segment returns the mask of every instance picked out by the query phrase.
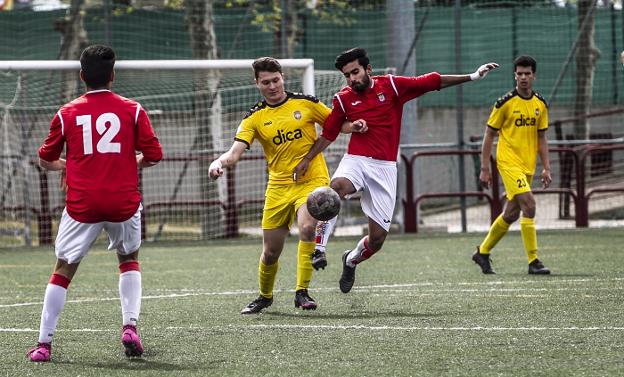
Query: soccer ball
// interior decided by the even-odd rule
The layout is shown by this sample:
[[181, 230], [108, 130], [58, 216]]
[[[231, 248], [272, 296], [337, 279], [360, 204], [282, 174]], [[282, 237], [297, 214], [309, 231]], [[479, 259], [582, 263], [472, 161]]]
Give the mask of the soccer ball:
[[341, 205], [341, 201], [337, 192], [327, 186], [323, 186], [316, 189], [309, 195], [306, 203], [308, 211], [312, 217], [320, 221], [327, 221], [338, 215]]

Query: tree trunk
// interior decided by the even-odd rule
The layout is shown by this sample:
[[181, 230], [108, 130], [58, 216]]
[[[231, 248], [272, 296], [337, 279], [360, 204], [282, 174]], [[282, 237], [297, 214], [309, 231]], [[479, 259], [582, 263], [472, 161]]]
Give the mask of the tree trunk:
[[582, 27], [584, 21], [587, 18], [584, 29], [580, 31], [578, 49], [576, 57], [576, 85], [575, 116], [582, 117], [574, 123], [574, 137], [577, 139], [589, 139], [589, 134], [590, 128], [589, 121], [582, 116], [589, 113], [591, 107], [593, 82], [595, 66], [600, 54], [594, 42], [595, 20], [593, 11], [594, 4], [594, 0], [578, 0], [578, 13], [577, 17], [579, 28]]
[[[218, 89], [220, 78], [220, 72], [213, 70], [206, 71], [197, 71], [194, 76], [194, 120], [197, 132], [193, 150], [200, 152], [203, 158], [198, 163], [199, 174], [200, 196], [202, 201], [213, 200], [218, 197], [224, 203], [226, 198], [226, 179], [219, 179], [217, 185], [210, 179], [207, 168], [215, 155], [223, 151], [222, 138], [221, 105], [221, 98]], [[218, 53], [216, 38], [214, 30], [214, 18], [212, 2], [201, 0], [185, 0], [186, 14], [191, 40], [193, 59], [217, 59]], [[224, 213], [220, 207], [205, 207], [200, 216], [202, 237], [203, 239], [223, 236]]]
[[[69, 10], [66, 16], [55, 21], [54, 29], [62, 34], [62, 41], [59, 53], [59, 60], [78, 60], [82, 51], [88, 44], [87, 34], [83, 24], [82, 9], [85, 0], [72, 0]], [[63, 71], [62, 76], [62, 87], [61, 98], [62, 102], [66, 102], [76, 97], [80, 91], [80, 82], [79, 77], [76, 71]]]

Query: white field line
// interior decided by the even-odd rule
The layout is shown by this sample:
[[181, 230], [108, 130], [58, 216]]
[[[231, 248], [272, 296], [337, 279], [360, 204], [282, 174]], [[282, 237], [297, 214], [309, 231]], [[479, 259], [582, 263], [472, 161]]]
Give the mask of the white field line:
[[[410, 288], [421, 287], [432, 287], [435, 289], [425, 290], [420, 290], [414, 293], [430, 293], [434, 294], [447, 293], [467, 293], [480, 292], [484, 293], [503, 292], [532, 291], [534, 292], [586, 290], [586, 288], [574, 288], [558, 287], [553, 289], [547, 288], [526, 288], [526, 285], [529, 281], [489, 281], [483, 282], [435, 283], [428, 282], [418, 283], [372, 285], [356, 287], [352, 290], [370, 292], [370, 291], [389, 292], [404, 292]], [[156, 295], [146, 295], [141, 298], [144, 300], [178, 298], [201, 296], [232, 296], [251, 295], [258, 292], [255, 290], [248, 290], [226, 291], [219, 292], [187, 289], [176, 290], [180, 293], [175, 293]], [[614, 278], [610, 279], [557, 279], [549, 280], [541, 279], [531, 281], [537, 283], [554, 283], [558, 284], [565, 283], [602, 282], [624, 281], [624, 278]], [[118, 301], [119, 297], [102, 297], [98, 298], [90, 298], [67, 300], [66, 303], [86, 303], [95, 302]], [[42, 305], [42, 301], [28, 302], [9, 304], [0, 304], [0, 308], [20, 307]], [[451, 288], [434, 288], [437, 287], [451, 287], [456, 285], [463, 286], [472, 285], [490, 287], [484, 290], [476, 288], [465, 289]], [[499, 288], [495, 286], [508, 285], [512, 285], [516, 283], [522, 284], [522, 287], [516, 288]], [[332, 287], [320, 287], [313, 290], [318, 291], [334, 291], [338, 288]], [[605, 290], [624, 289], [624, 287], [592, 288], [595, 290]], [[275, 293], [294, 292], [293, 290], [274, 290]], [[171, 292], [175, 290], [162, 290]]]
[[[265, 330], [300, 330], [304, 331], [317, 330], [328, 330], [341, 331], [345, 330], [366, 331], [452, 331], [460, 332], [497, 331], [604, 331], [624, 331], [624, 327], [601, 326], [583, 327], [541, 327], [537, 326], [531, 327], [481, 327], [483, 326], [466, 327], [392, 326], [339, 325], [267, 325], [259, 324], [256, 325], [206, 326], [174, 327], [156, 328], [146, 329], [154, 332], [187, 330], [214, 331]], [[118, 332], [118, 329], [94, 329], [85, 328], [81, 329], [60, 329], [56, 332], [76, 332], [89, 333]], [[36, 333], [40, 330], [29, 328], [0, 328], [0, 333]]]

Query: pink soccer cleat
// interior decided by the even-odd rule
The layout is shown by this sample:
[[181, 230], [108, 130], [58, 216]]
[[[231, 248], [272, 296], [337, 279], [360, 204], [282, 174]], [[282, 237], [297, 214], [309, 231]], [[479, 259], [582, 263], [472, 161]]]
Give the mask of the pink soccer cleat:
[[27, 353], [27, 356], [31, 362], [49, 362], [51, 358], [51, 343], [43, 343], [39, 342], [36, 347], [32, 349]]
[[136, 327], [132, 325], [124, 325], [122, 331], [121, 341], [125, 349], [125, 355], [128, 357], [139, 357], [143, 354], [144, 350], [139, 336], [137, 332]]

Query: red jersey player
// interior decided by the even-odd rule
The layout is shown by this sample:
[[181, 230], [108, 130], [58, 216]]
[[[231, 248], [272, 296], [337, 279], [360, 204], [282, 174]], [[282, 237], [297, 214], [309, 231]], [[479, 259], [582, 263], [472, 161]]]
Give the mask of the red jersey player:
[[[86, 93], [63, 106], [52, 119], [48, 136], [39, 150], [40, 167], [50, 170], [61, 170], [65, 173], [66, 205], [61, 218], [55, 243], [56, 265], [45, 292], [38, 343], [28, 354], [29, 360], [37, 362], [50, 361], [51, 343], [60, 314], [65, 304], [67, 290], [80, 262], [103, 229], [107, 232], [110, 240], [109, 250], [117, 250], [120, 272], [119, 289], [123, 320], [122, 341], [127, 356], [140, 356], [144, 351], [136, 329], [141, 303], [141, 276], [138, 259], [138, 252], [141, 241], [140, 212], [141, 208], [137, 169], [152, 166], [162, 159], [162, 148], [153, 130], [146, 112], [138, 103], [115, 94], [111, 90], [114, 73], [115, 53], [109, 46], [93, 45], [83, 51], [80, 58], [81, 67], [80, 78], [86, 85]], [[59, 158], [66, 145], [66, 159]]]
[[343, 270], [339, 283], [341, 291], [345, 293], [350, 292], [355, 280], [355, 268], [357, 264], [369, 258], [381, 249], [390, 228], [396, 198], [397, 162], [403, 106], [408, 101], [428, 92], [482, 78], [490, 71], [498, 67], [496, 63], [483, 64], [473, 74], [457, 75], [441, 75], [435, 72], [415, 77], [407, 77], [390, 75], [378, 76], [370, 76], [372, 69], [366, 51], [360, 48], [355, 48], [342, 53], [336, 58], [335, 67], [343, 73], [348, 85], [335, 95], [333, 101], [333, 109], [325, 123], [320, 137], [294, 171], [299, 176], [304, 176], [310, 160], [335, 140], [340, 130], [340, 126], [347, 120], [360, 127], [359, 132], [352, 133], [347, 152], [341, 161], [331, 180], [331, 186], [343, 198], [362, 190], [361, 206], [368, 219], [368, 235], [362, 238], [352, 250], [347, 250], [343, 255]]

